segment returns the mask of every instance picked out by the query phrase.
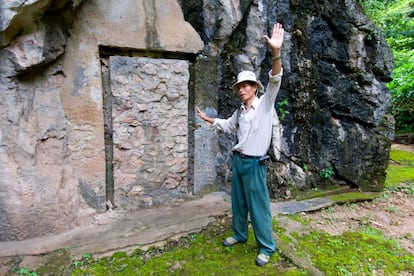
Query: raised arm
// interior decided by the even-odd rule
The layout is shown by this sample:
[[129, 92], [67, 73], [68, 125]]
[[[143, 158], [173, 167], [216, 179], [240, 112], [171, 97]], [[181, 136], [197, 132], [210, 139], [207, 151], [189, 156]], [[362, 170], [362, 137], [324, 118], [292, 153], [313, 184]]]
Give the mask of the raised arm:
[[272, 75], [276, 75], [280, 73], [282, 68], [281, 57], [281, 47], [283, 43], [284, 30], [282, 25], [279, 23], [275, 23], [272, 30], [271, 38], [270, 38], [266, 35], [263, 36], [266, 42], [270, 48], [272, 52]]

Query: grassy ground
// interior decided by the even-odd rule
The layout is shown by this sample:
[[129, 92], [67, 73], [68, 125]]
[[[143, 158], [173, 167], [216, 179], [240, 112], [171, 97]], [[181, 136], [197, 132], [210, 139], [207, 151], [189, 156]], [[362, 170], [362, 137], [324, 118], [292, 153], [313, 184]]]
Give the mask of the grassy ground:
[[[251, 229], [248, 242], [229, 248], [222, 247], [222, 240], [230, 234], [230, 217], [223, 217], [200, 233], [190, 235], [181, 239], [168, 241], [164, 247], [158, 248], [152, 248], [146, 251], [136, 251], [129, 256], [124, 252], [116, 253], [110, 257], [96, 259], [86, 252], [81, 260], [72, 260], [69, 265], [59, 267], [52, 271], [47, 266], [34, 271], [16, 266], [14, 274], [35, 276], [36, 275], [309, 275], [308, 271], [297, 267], [281, 252], [277, 252], [273, 255], [269, 264], [264, 267], [257, 267], [254, 262], [258, 249]], [[297, 242], [294, 249], [298, 255], [310, 255], [314, 266], [325, 275], [414, 275], [414, 255], [400, 247], [397, 241], [390, 238], [377, 228], [366, 225], [354, 231], [346, 231], [338, 235], [333, 235], [323, 231], [314, 231], [307, 234], [297, 234], [295, 238]], [[397, 190], [414, 199], [414, 153], [401, 150], [392, 150], [384, 195]], [[304, 225], [309, 224], [309, 218], [300, 214], [290, 218], [299, 222]], [[280, 238], [284, 238], [284, 230], [274, 221], [275, 232]], [[68, 248], [68, 257], [71, 253]]]

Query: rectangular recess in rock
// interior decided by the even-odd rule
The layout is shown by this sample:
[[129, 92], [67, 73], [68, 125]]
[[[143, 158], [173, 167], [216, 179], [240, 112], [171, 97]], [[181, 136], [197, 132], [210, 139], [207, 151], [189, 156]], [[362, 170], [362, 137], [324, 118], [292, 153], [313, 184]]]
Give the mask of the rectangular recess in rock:
[[[111, 169], [113, 175], [107, 174], [107, 199], [119, 206], [124, 205], [134, 197], [135, 204], [141, 205], [164, 200], [161, 198], [156, 198], [157, 194], [163, 194], [159, 191], [171, 192], [178, 190], [187, 189], [188, 157], [188, 105], [189, 97], [188, 84], [190, 76], [188, 60], [171, 59], [144, 57], [110, 56], [108, 60], [110, 94], [104, 92], [105, 139], [107, 159], [107, 171]], [[104, 78], [106, 70], [102, 70]], [[104, 82], [104, 90], [108, 90]], [[113, 188], [109, 187], [113, 181]]]

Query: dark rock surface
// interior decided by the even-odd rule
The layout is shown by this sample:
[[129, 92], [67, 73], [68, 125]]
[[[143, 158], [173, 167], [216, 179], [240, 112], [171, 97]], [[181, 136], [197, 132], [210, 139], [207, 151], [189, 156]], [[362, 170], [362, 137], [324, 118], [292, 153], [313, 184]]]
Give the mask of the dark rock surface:
[[[240, 1], [241, 14], [237, 22], [228, 21], [223, 14], [223, 7], [216, 1], [208, 1], [211, 13], [198, 9], [204, 1], [181, 1], [186, 18], [196, 28], [206, 45], [205, 52], [217, 54], [218, 72], [218, 117], [228, 117], [240, 103], [230, 88], [238, 71], [242, 69], [257, 71], [263, 83], [267, 83], [267, 74], [270, 67], [270, 54], [261, 40], [261, 33], [270, 32], [273, 23], [282, 22], [286, 32], [282, 58], [284, 69], [282, 87], [275, 105], [283, 126], [282, 155], [281, 164], [275, 164], [273, 170], [280, 176], [268, 185], [276, 190], [282, 186], [291, 191], [329, 185], [346, 185], [366, 191], [380, 191], [383, 187], [391, 142], [394, 134], [394, 120], [390, 113], [391, 99], [384, 82], [390, 81], [393, 67], [393, 56], [380, 31], [363, 13], [357, 1], [253, 1]], [[229, 161], [228, 157], [234, 138], [221, 134], [219, 142], [223, 157], [218, 163], [219, 180], [224, 187], [228, 187]], [[325, 170], [333, 171], [333, 176], [326, 180], [319, 175]], [[228, 36], [223, 36], [223, 25], [234, 26]], [[287, 100], [287, 106], [278, 105], [283, 100]], [[289, 195], [274, 194], [273, 197], [285, 197]], [[208, 21], [217, 23], [209, 26]], [[282, 118], [283, 111], [288, 114]]]

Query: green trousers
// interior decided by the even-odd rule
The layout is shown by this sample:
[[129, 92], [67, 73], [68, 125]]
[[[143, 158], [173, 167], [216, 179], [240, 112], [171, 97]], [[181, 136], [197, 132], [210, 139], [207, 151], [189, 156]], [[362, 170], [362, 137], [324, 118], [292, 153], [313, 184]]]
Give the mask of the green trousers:
[[259, 163], [259, 159], [249, 158], [243, 158], [236, 153], [233, 158], [232, 171], [232, 189], [231, 193], [233, 218], [232, 219], [232, 228], [234, 232], [234, 238], [239, 241], [247, 241], [248, 237], [248, 214], [250, 214], [251, 221], [253, 228], [256, 240], [259, 246], [259, 252], [264, 254], [270, 256], [276, 251], [276, 244], [273, 237], [272, 219], [270, 207], [270, 200], [266, 180], [266, 166]]

